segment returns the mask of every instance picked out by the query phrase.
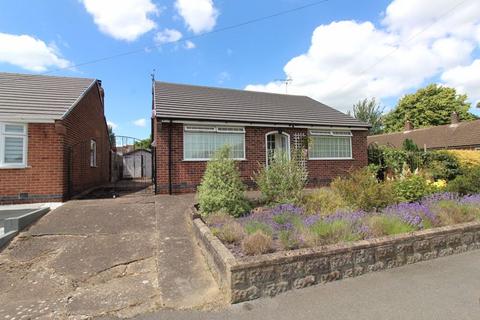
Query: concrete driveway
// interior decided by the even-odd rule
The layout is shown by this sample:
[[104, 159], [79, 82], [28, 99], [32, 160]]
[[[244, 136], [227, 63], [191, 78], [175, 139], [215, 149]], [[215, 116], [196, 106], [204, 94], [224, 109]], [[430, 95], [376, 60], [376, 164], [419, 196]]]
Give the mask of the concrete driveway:
[[6, 248], [0, 253], [0, 315], [6, 319], [80, 319], [101, 316], [127, 317], [164, 308], [192, 308], [199, 309], [224, 303], [223, 299], [196, 246], [192, 239], [185, 210], [193, 201], [193, 195], [180, 196], [151, 196], [131, 197], [103, 200], [85, 200], [71, 201], [46, 215], [27, 231], [22, 233]]

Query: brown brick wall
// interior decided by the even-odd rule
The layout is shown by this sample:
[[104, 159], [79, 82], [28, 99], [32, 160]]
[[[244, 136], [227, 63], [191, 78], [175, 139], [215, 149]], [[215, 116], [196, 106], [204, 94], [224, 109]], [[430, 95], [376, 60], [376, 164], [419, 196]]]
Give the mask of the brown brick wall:
[[[5, 204], [21, 202], [61, 201], [63, 197], [64, 184], [63, 175], [63, 136], [57, 134], [54, 124], [42, 124], [30, 123], [28, 126], [28, 159], [27, 163], [28, 167], [23, 169], [0, 169], [0, 204]], [[19, 199], [21, 193], [27, 199]]]
[[[309, 186], [327, 185], [335, 176], [344, 175], [350, 170], [367, 165], [367, 131], [353, 131], [352, 146], [353, 160], [308, 160], [307, 165], [309, 176]], [[183, 124], [172, 124], [172, 177], [173, 189], [174, 193], [193, 192], [200, 182], [206, 166], [206, 161], [183, 161]], [[242, 178], [248, 185], [253, 186], [251, 178], [259, 168], [259, 164], [265, 164], [266, 153], [265, 148], [265, 133], [278, 130], [278, 128], [268, 127], [246, 127], [245, 137], [246, 145], [246, 156], [247, 160], [238, 162]], [[156, 138], [157, 144], [157, 185], [159, 193], [168, 193], [168, 143], [169, 123], [160, 124], [157, 120]], [[293, 148], [293, 137], [296, 132], [307, 134], [307, 129], [283, 128], [282, 131], [290, 134], [291, 145]]]
[[[71, 195], [75, 194], [94, 186], [109, 182], [109, 164], [110, 148], [107, 129], [103, 111], [103, 107], [97, 87], [95, 85], [77, 105], [64, 120], [58, 121], [54, 124], [40, 124], [32, 123], [28, 124], [28, 167], [21, 169], [0, 169], [0, 204], [60, 201], [65, 200]], [[97, 168], [90, 168], [90, 141], [93, 137], [97, 142]]]
[[[81, 192], [92, 187], [109, 182], [109, 170], [110, 148], [107, 125], [105, 120], [103, 106], [97, 86], [94, 86], [65, 118], [62, 122], [66, 129], [65, 141], [66, 149], [66, 167], [67, 192], [74, 194]], [[95, 139], [97, 146], [97, 167], [90, 167], [90, 140]]]

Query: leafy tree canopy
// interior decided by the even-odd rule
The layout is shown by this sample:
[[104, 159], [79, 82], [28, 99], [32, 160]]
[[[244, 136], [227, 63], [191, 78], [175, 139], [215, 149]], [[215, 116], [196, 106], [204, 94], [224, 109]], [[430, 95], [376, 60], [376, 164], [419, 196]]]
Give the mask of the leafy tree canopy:
[[379, 134], [383, 132], [382, 116], [384, 109], [376, 100], [375, 97], [369, 100], [365, 98], [365, 99], [359, 101], [353, 105], [353, 117], [361, 121], [368, 123], [372, 126], [370, 130], [370, 134]]
[[452, 112], [456, 111], [461, 121], [477, 119], [475, 115], [469, 113], [470, 103], [467, 102], [467, 95], [463, 94], [458, 94], [454, 88], [446, 87], [435, 84], [431, 84], [426, 87], [419, 89], [416, 93], [406, 95], [400, 99], [395, 109], [386, 115], [383, 122], [385, 127], [386, 132], [402, 131], [406, 120], [410, 120], [415, 128], [450, 124]]
[[134, 143], [135, 149], [151, 149], [151, 147], [152, 139], [150, 137], [145, 139], [139, 140]]
[[113, 127], [110, 125], [108, 125], [108, 130], [109, 138], [111, 146], [111, 147], [115, 147], [116, 145], [116, 137], [114, 132], [113, 131]]

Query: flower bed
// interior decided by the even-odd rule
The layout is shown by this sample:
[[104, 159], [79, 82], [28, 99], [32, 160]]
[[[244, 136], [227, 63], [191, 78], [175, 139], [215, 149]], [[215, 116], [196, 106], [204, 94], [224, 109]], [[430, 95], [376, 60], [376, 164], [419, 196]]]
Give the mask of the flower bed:
[[[211, 230], [198, 215], [195, 207], [192, 207], [193, 226], [198, 242], [219, 285], [225, 292], [232, 304], [261, 297], [274, 296], [287, 290], [298, 289], [317, 284], [346, 278], [359, 276], [366, 273], [387, 269], [476, 249], [480, 249], [480, 222], [476, 221], [383, 237], [309, 248], [304, 248], [245, 257], [235, 256], [212, 234]], [[473, 197], [461, 200], [468, 204], [471, 200], [477, 204], [477, 199]]]
[[204, 219], [213, 232], [236, 257], [242, 257], [280, 251], [365, 240], [392, 235], [480, 220], [480, 195], [461, 196], [451, 193], [438, 193], [424, 198], [418, 202], [409, 203], [405, 202], [388, 206], [382, 210], [367, 212], [360, 210], [341, 209], [330, 214], [318, 213], [307, 213], [303, 207], [289, 204], [267, 207], [260, 207], [255, 209], [247, 215], [239, 218], [234, 218], [225, 214], [213, 214]]

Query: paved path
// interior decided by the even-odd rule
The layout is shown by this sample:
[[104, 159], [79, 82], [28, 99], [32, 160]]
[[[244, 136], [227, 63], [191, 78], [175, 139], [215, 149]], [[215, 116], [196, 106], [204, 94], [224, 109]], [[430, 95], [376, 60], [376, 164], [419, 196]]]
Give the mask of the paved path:
[[44, 216], [28, 230], [22, 233], [0, 253], [0, 319], [80, 319], [102, 315], [126, 317], [163, 308], [202, 308], [222, 299], [212, 277], [202, 259], [200, 253], [192, 239], [184, 211], [193, 201], [193, 196], [143, 196], [101, 200], [85, 200], [71, 201]]
[[312, 320], [326, 319], [331, 320], [447, 320], [480, 320], [480, 250], [471, 252], [366, 275], [290, 292], [270, 299], [262, 299], [232, 306], [221, 312], [185, 312], [163, 311], [155, 314], [139, 316], [137, 320], [170, 319], [168, 320], [235, 319], [289, 320], [293, 319]]

